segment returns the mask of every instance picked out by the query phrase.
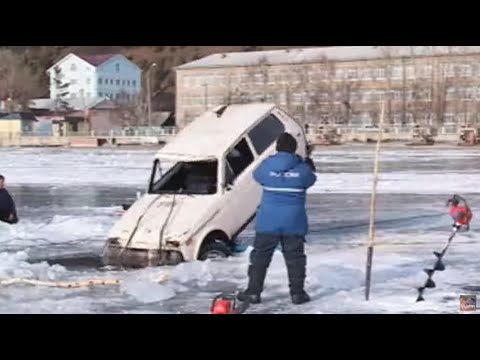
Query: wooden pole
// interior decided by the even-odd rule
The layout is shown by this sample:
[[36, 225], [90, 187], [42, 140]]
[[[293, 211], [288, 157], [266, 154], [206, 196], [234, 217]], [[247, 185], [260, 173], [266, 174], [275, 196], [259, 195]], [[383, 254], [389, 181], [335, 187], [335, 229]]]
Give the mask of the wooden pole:
[[368, 247], [367, 251], [366, 274], [366, 280], [365, 297], [367, 302], [369, 300], [371, 281], [371, 275], [373, 255], [374, 244], [375, 234], [375, 223], [376, 201], [376, 195], [378, 180], [378, 175], [379, 169], [378, 167], [380, 150], [382, 137], [384, 120], [385, 114], [385, 101], [383, 101], [381, 111], [377, 140], [374, 163], [373, 180], [373, 186], [370, 201], [370, 219], [369, 224]]
[[[40, 281], [40, 280], [21, 278], [13, 278], [9, 279], [0, 279], [0, 286], [9, 286], [19, 284], [45, 287], [66, 288], [79, 288], [97, 286], [116, 286], [121, 285], [122, 281], [117, 279], [95, 279], [73, 282]], [[156, 280], [159, 284], [167, 282], [170, 278], [170, 273], [164, 273]]]

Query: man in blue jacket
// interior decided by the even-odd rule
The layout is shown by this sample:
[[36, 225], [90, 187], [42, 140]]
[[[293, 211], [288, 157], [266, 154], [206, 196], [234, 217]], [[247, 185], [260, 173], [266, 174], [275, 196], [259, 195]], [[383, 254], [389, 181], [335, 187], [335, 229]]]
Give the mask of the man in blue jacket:
[[14, 224], [18, 222], [18, 218], [17, 217], [15, 204], [11, 196], [8, 191], [4, 187], [4, 183], [5, 179], [4, 176], [0, 175], [0, 221], [5, 222], [10, 224]]
[[257, 212], [256, 227], [256, 237], [250, 257], [250, 263], [248, 271], [249, 281], [248, 287], [245, 291], [238, 294], [238, 300], [243, 301], [248, 301], [253, 304], [260, 303], [266, 274], [276, 247], [280, 244], [286, 263], [288, 274], [291, 299], [294, 304], [302, 304], [311, 300], [304, 289], [304, 285], [306, 274], [306, 258], [304, 250], [305, 235], [308, 231], [308, 223], [305, 205], [306, 201], [306, 190], [316, 182], [313, 162], [309, 159], [305, 161], [300, 157], [296, 155], [297, 143], [294, 137], [288, 133], [284, 133], [278, 138], [276, 148], [277, 154], [266, 159], [254, 172], [254, 178], [263, 188], [263, 196]]

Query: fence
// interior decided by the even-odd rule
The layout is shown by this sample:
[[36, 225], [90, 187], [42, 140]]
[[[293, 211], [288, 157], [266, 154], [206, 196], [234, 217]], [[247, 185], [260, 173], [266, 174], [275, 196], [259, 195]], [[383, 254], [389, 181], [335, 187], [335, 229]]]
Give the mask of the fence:
[[[374, 133], [378, 132], [378, 128], [372, 126], [368, 127], [354, 126], [325, 126], [323, 130], [319, 128], [314, 128], [310, 127], [306, 132], [307, 135], [318, 135], [330, 130], [334, 130], [340, 135], [344, 135], [365, 134]], [[414, 133], [417, 129], [413, 126], [390, 126], [388, 127], [384, 127], [383, 132], [387, 134], [401, 134], [401, 135]], [[464, 127], [457, 125], [451, 124], [447, 124], [439, 128], [438, 129], [438, 134], [443, 135], [457, 135]]]
[[[101, 131], [67, 131], [64, 136], [71, 137], [81, 136], [82, 137], [139, 137], [143, 136], [150, 137], [160, 137], [177, 135], [178, 131], [176, 127], [132, 127], [130, 128], [116, 129]], [[48, 137], [55, 136], [51, 129], [43, 129], [41, 130], [36, 130], [28, 132], [0, 132], [0, 138], [5, 138], [12, 139], [20, 137]]]

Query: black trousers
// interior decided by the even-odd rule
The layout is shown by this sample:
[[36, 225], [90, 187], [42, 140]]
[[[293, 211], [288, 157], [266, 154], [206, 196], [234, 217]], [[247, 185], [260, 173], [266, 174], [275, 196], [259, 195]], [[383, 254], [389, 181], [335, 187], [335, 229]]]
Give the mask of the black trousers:
[[18, 222], [18, 218], [16, 217], [12, 220], [11, 221], [8, 219], [10, 215], [10, 213], [6, 211], [2, 210], [0, 210], [0, 221], [11, 224], [15, 224]]
[[274, 252], [277, 246], [281, 245], [284, 258], [286, 263], [288, 274], [290, 293], [291, 295], [304, 294], [304, 286], [306, 275], [306, 257], [304, 249], [305, 238], [301, 236], [281, 235], [257, 234], [254, 243], [254, 248], [250, 255], [250, 263], [248, 271], [249, 283], [246, 294], [259, 294], [263, 291], [265, 278]]

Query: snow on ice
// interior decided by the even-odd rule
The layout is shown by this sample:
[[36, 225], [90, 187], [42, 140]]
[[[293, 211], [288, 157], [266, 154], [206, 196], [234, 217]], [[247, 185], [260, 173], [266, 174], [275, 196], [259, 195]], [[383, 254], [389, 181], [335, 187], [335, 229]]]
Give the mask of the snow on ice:
[[[477, 286], [479, 267], [474, 254], [480, 252], [480, 241], [474, 216], [471, 233], [458, 235], [445, 258], [447, 270], [434, 276], [438, 288], [426, 290], [426, 303], [415, 303], [417, 289], [425, 280], [424, 267], [432, 266], [434, 261], [433, 250], [440, 251], [445, 244], [450, 228], [450, 220], [446, 215], [445, 200], [454, 193], [464, 194], [471, 203], [475, 214], [480, 197], [478, 186], [480, 182], [478, 152], [471, 149], [402, 149], [386, 148], [382, 153], [377, 240], [375, 248], [371, 300], [364, 302], [364, 274], [373, 148], [360, 146], [348, 148], [329, 148], [313, 154], [318, 170], [318, 184], [309, 192], [309, 214], [312, 231], [307, 240], [308, 266], [307, 289], [314, 301], [299, 307], [293, 307], [288, 296], [287, 274], [281, 253], [276, 252], [267, 277], [263, 304], [249, 309], [254, 313], [458, 313], [459, 297], [467, 286]], [[117, 218], [120, 204], [135, 197], [136, 191], [146, 188], [155, 150], [130, 150], [0, 149], [0, 173], [6, 176], [8, 186], [18, 203], [21, 222], [13, 227], [0, 223], [0, 279], [17, 277], [53, 281], [78, 281], [88, 279], [118, 279], [122, 281], [120, 286], [72, 289], [56, 289], [19, 285], [3, 288], [0, 298], [0, 313], [208, 313], [212, 297], [222, 291], [234, 291], [244, 286], [247, 280], [248, 252], [223, 261], [184, 263], [174, 268], [168, 267], [123, 271], [90, 266], [73, 266], [68, 261], [64, 264], [57, 260], [72, 257], [97, 257], [101, 254], [106, 234]], [[254, 235], [251, 225], [241, 236], [251, 240]], [[169, 274], [169, 280], [160, 284], [157, 280]]]

